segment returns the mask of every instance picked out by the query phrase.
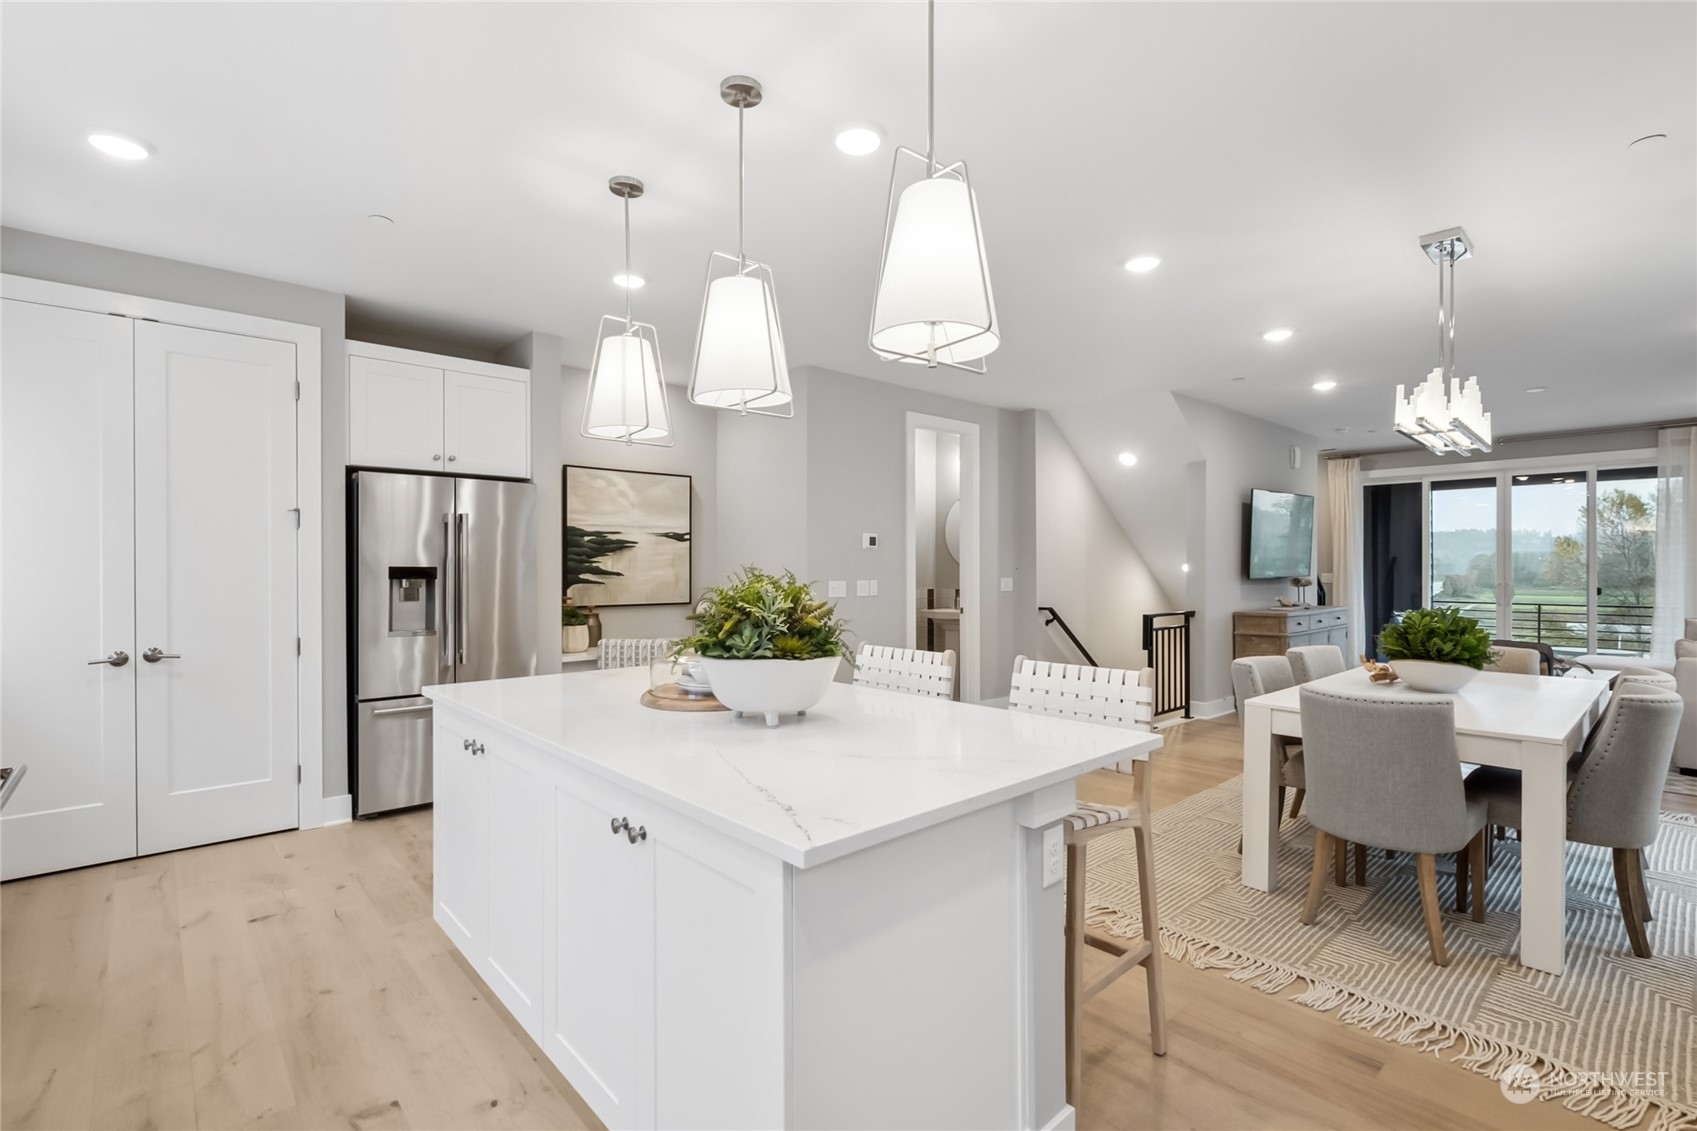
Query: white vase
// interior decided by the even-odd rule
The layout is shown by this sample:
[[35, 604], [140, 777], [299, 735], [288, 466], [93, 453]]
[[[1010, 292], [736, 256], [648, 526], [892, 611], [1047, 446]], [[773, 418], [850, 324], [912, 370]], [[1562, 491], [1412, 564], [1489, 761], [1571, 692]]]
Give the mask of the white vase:
[[744, 660], [702, 657], [699, 662], [715, 697], [724, 705], [739, 714], [763, 715], [768, 727], [776, 727], [782, 714], [804, 713], [821, 701], [829, 689], [839, 668], [840, 658], [834, 656], [809, 660], [765, 659]]
[[589, 629], [587, 625], [563, 625], [561, 633], [561, 651], [570, 655], [589, 651]]
[[1388, 663], [1400, 680], [1414, 690], [1442, 693], [1455, 693], [1467, 684], [1478, 674], [1478, 670], [1465, 665], [1424, 660], [1392, 660]]

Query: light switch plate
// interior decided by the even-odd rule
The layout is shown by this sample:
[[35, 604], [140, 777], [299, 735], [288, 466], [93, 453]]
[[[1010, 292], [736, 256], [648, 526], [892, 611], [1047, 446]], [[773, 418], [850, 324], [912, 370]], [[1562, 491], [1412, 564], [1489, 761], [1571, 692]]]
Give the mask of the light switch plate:
[[879, 595], [878, 582], [876, 579], [872, 579], [869, 583], [869, 595], [875, 597]]
[[856, 596], [865, 597], [870, 595], [870, 588], [871, 582], [867, 580], [856, 580]]
[[827, 598], [842, 598], [846, 596], [846, 582], [838, 580], [828, 581], [828, 585]]
[[1010, 577], [1005, 577], [1000, 579], [1000, 590], [1003, 592], [1012, 592], [1014, 588], [1014, 580]]
[[1063, 881], [1065, 868], [1064, 851], [1064, 828], [1058, 824], [1047, 828], [1043, 831], [1042, 852], [1042, 887], [1047, 888]]

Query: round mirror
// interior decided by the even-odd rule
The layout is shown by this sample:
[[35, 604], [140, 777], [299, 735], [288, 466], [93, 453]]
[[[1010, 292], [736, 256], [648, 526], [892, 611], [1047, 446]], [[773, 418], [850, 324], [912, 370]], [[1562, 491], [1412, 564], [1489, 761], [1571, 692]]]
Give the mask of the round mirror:
[[960, 501], [956, 500], [951, 506], [944, 519], [944, 537], [946, 547], [952, 558], [958, 563], [960, 559]]

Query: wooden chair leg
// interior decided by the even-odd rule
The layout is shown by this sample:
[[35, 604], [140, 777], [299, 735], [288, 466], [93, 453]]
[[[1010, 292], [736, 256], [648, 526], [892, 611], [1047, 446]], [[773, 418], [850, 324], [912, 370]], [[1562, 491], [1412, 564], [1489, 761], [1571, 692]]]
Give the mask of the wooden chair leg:
[[1639, 958], [1651, 958], [1652, 954], [1642, 920], [1639, 913], [1635, 885], [1637, 850], [1616, 848], [1612, 851], [1617, 895], [1633, 952]]
[[1469, 898], [1468, 883], [1470, 850], [1474, 847], [1474, 843], [1470, 842], [1455, 854], [1455, 885], [1454, 904], [1456, 913], [1466, 913], [1469, 909]]
[[1315, 922], [1323, 890], [1328, 857], [1331, 853], [1332, 836], [1316, 828], [1315, 833], [1315, 845], [1308, 893], [1300, 920], [1305, 925], [1311, 925]]
[[1417, 857], [1417, 871], [1422, 908], [1433, 962], [1440, 967], [1450, 964], [1443, 938], [1441, 915], [1436, 884], [1436, 857], [1429, 853], [1419, 853]]
[[1368, 847], [1364, 844], [1356, 843], [1354, 847], [1354, 859], [1355, 881], [1358, 886], [1366, 886], [1367, 861]]
[[1280, 815], [1281, 822], [1285, 813], [1287, 794], [1287, 787], [1281, 785], [1279, 788], [1279, 803], [1277, 811]]
[[1296, 788], [1292, 799], [1289, 816], [1293, 819], [1299, 816], [1302, 808], [1305, 796], [1305, 788]]
[[1347, 854], [1347, 842], [1332, 836], [1334, 881], [1338, 887], [1342, 888], [1348, 886], [1348, 875], [1346, 858]]
[[1638, 901], [1641, 913], [1640, 918], [1641, 922], [1647, 923], [1654, 921], [1643, 879], [1645, 849], [1638, 849], [1635, 873], [1636, 881], [1635, 894], [1641, 894], [1645, 897]]
[[1485, 918], [1485, 896], [1489, 858], [1489, 838], [1482, 829], [1476, 837], [1469, 854], [1471, 868], [1470, 881], [1471, 914], [1474, 922], [1483, 922]]
[[1080, 844], [1067, 844], [1065, 970], [1065, 1030], [1066, 1094], [1068, 1102], [1076, 1104], [1081, 1093], [1082, 1063], [1081, 1035], [1083, 1003], [1081, 999], [1083, 967], [1085, 905], [1084, 845]]
[[1139, 760], [1134, 766], [1134, 783], [1137, 791], [1138, 825], [1134, 832], [1140, 887], [1141, 915], [1144, 938], [1150, 942], [1150, 954], [1143, 964], [1146, 972], [1152, 1051], [1155, 1055], [1165, 1055], [1167, 1050], [1163, 964], [1164, 958], [1161, 948], [1152, 845], [1152, 814], [1147, 763]]

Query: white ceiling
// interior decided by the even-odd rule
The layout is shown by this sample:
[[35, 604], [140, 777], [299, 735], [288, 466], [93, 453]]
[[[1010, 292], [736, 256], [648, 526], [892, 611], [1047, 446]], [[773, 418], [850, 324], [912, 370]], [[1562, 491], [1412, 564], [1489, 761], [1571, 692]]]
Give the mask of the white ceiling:
[[[5, 4], [0, 214], [6, 224], [346, 292], [359, 317], [489, 344], [534, 328], [564, 336], [567, 361], [586, 364], [598, 315], [620, 309], [619, 208], [604, 183], [615, 172], [643, 177], [650, 193], [633, 207], [639, 317], [657, 323], [671, 380], [686, 381], [707, 254], [735, 245], [735, 115], [716, 96], [723, 75], [748, 72], [766, 84], [767, 103], [748, 115], [749, 252], [774, 266], [791, 360], [1013, 406], [1080, 406], [1116, 393], [1180, 390], [1356, 448], [1388, 447], [1391, 388], [1432, 367], [1435, 280], [1416, 237], [1459, 223], [1480, 247], [1458, 270], [1460, 367], [1480, 375], [1499, 435], [1688, 417], [1697, 407], [1697, 8], [1690, 4], [1199, 4], [947, 3], [939, 6], [938, 153], [971, 162], [1004, 332], [988, 378], [880, 365], [864, 346], [893, 143], [924, 145], [924, 9], [922, 4]], [[139, 134], [159, 149], [146, 163], [115, 163], [83, 141], [97, 126]], [[835, 126], [853, 118], [881, 123], [889, 140], [878, 156], [850, 159], [833, 148]], [[1131, 277], [1119, 264], [1142, 251], [1164, 258], [1155, 273]], [[1295, 327], [1283, 346], [1261, 342], [1262, 329]], [[1326, 397], [1308, 388], [1321, 375], [1340, 382]], [[1656, 131], [1669, 139], [1628, 149], [1631, 139]]]

